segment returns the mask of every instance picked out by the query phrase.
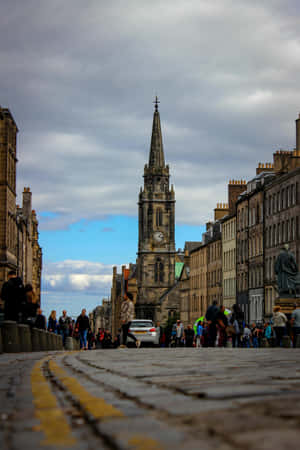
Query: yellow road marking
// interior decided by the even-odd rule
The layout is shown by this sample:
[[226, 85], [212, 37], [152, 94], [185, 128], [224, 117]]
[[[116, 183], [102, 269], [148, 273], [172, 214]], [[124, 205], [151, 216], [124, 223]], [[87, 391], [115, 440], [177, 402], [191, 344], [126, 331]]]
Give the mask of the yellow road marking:
[[31, 383], [34, 400], [35, 410], [35, 415], [39, 419], [40, 425], [34, 429], [45, 433], [45, 438], [42, 442], [43, 445], [50, 445], [58, 447], [71, 447], [76, 443], [76, 439], [72, 436], [70, 427], [61, 409], [58, 404], [42, 371], [42, 364], [49, 358], [45, 358], [35, 364], [31, 373]]
[[133, 435], [128, 442], [128, 444], [137, 450], [163, 450], [163, 448], [158, 441], [155, 440], [142, 435]]
[[108, 404], [104, 399], [91, 395], [76, 379], [68, 375], [65, 370], [58, 366], [54, 361], [50, 360], [49, 363], [49, 367], [51, 371], [71, 393], [73, 395], [74, 395], [87, 412], [91, 414], [96, 420], [101, 419], [107, 419], [115, 417], [124, 417], [123, 413], [112, 405]]

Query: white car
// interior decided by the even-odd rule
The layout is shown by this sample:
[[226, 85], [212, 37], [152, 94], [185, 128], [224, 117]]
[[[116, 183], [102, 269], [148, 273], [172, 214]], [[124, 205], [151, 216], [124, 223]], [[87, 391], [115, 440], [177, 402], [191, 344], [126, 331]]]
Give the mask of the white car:
[[[160, 332], [159, 328], [156, 328], [151, 320], [141, 319], [136, 319], [131, 322], [129, 332], [132, 333], [136, 338], [136, 339], [140, 340], [142, 344], [148, 343], [156, 346], [159, 345], [159, 337]], [[132, 340], [128, 335], [128, 343], [132, 342]]]

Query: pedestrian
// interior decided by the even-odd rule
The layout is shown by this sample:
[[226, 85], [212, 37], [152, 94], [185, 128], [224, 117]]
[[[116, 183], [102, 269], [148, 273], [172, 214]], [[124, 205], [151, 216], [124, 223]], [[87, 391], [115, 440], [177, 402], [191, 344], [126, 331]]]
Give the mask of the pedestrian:
[[107, 349], [112, 347], [112, 336], [109, 330], [107, 328], [104, 332], [104, 337], [103, 348], [105, 348]]
[[80, 349], [87, 350], [87, 334], [90, 327], [89, 319], [87, 315], [86, 314], [86, 309], [82, 309], [82, 310], [81, 314], [77, 317], [76, 326], [77, 330], [78, 328], [78, 332], [80, 340]]
[[188, 347], [193, 347], [195, 339], [195, 333], [193, 329], [191, 324], [190, 323], [184, 331], [185, 346]]
[[253, 348], [258, 348], [258, 344], [259, 330], [255, 323], [253, 323], [251, 327], [251, 335]]
[[159, 347], [163, 346], [162, 345], [163, 331], [163, 329], [159, 321], [156, 324], [156, 330], [159, 335]]
[[175, 347], [178, 347], [182, 345], [182, 341], [184, 336], [184, 329], [183, 325], [180, 320], [177, 320], [176, 325], [175, 332], [176, 330], [175, 343]]
[[25, 301], [22, 306], [22, 323], [26, 324], [32, 327], [35, 325], [35, 324], [37, 313], [39, 306], [37, 302], [36, 297], [31, 284], [27, 284], [24, 288], [25, 296]]
[[62, 316], [60, 316], [59, 321], [59, 332], [62, 337], [63, 342], [63, 346], [65, 346], [67, 336], [68, 337], [69, 337], [70, 331], [70, 327], [72, 323], [72, 319], [68, 316], [67, 315], [67, 311], [65, 310], [62, 311]]
[[246, 323], [243, 332], [243, 347], [250, 348], [250, 345], [251, 331], [248, 325]]
[[294, 304], [294, 311], [292, 312], [291, 319], [292, 331], [293, 341], [293, 345], [294, 349], [296, 347], [297, 335], [300, 335], [300, 306], [297, 306], [297, 304]]
[[131, 339], [133, 339], [135, 343], [137, 348], [139, 348], [141, 343], [133, 334], [129, 332], [130, 327], [131, 323], [134, 318], [134, 311], [133, 296], [129, 291], [126, 295], [125, 293], [124, 299], [121, 305], [121, 312], [120, 312], [122, 327], [122, 343], [121, 348], [126, 348], [127, 344], [127, 339], [128, 335]]
[[215, 345], [217, 334], [217, 315], [219, 310], [217, 300], [214, 300], [212, 304], [207, 309], [205, 317], [208, 325], [208, 329], [209, 347], [214, 347]]
[[5, 320], [20, 321], [21, 317], [22, 308], [26, 300], [25, 290], [23, 284], [22, 280], [17, 274], [15, 270], [11, 270], [8, 274], [8, 280], [3, 284], [1, 292], [1, 298], [4, 302], [4, 316]]
[[288, 320], [285, 314], [281, 312], [281, 308], [278, 304], [277, 306], [275, 306], [273, 310], [274, 312], [272, 317], [274, 330], [275, 332], [276, 346], [280, 346], [281, 344], [282, 337], [284, 336], [286, 329], [286, 325], [288, 321]]
[[87, 333], [88, 350], [92, 350], [94, 342], [95, 342], [95, 338], [94, 334], [90, 328]]
[[56, 311], [54, 310], [52, 310], [50, 315], [48, 319], [48, 331], [57, 334], [58, 329], [57, 331], [58, 326], [56, 316]]
[[197, 324], [196, 341], [196, 347], [201, 347], [201, 340], [203, 332], [203, 321], [199, 321]]
[[219, 334], [218, 345], [220, 347], [226, 347], [227, 340], [227, 336], [226, 329], [228, 325], [228, 320], [225, 314], [225, 306], [221, 305], [217, 314], [216, 319]]
[[266, 322], [268, 323], [265, 323], [264, 336], [268, 341], [269, 345], [272, 346], [271, 343], [272, 343], [273, 331], [270, 322]]
[[239, 324], [237, 319], [233, 314], [230, 320], [232, 325], [232, 346], [233, 348], [237, 348], [240, 347], [240, 343], [241, 335]]
[[233, 335], [232, 339], [233, 347], [240, 347], [241, 345], [241, 336], [243, 335], [244, 319], [244, 314], [241, 310], [239, 305], [238, 304], [234, 304], [232, 308], [233, 312], [231, 316], [231, 322], [233, 325], [235, 329], [235, 335]]
[[37, 314], [35, 322], [34, 327], [39, 329], [46, 330], [47, 328], [47, 324], [46, 317], [42, 314], [42, 310], [39, 308], [38, 307]]

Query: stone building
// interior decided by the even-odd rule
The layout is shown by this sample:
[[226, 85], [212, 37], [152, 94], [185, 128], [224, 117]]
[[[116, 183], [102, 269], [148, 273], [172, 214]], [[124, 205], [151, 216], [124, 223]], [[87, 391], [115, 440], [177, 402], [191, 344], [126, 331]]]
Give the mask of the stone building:
[[[265, 272], [265, 314], [268, 318], [272, 313], [273, 307], [278, 294], [275, 287], [276, 283], [274, 269], [275, 260], [284, 244], [289, 244], [291, 250], [295, 255], [298, 266], [300, 265], [300, 232], [299, 228], [300, 224], [300, 167], [277, 177], [267, 187], [265, 193], [265, 254], [264, 258]], [[299, 164], [300, 162], [300, 154], [299, 156]]]
[[174, 285], [175, 278], [175, 193], [172, 185], [170, 190], [169, 177], [169, 166], [165, 164], [160, 118], [157, 99], [156, 101], [153, 122], [149, 159], [149, 163], [144, 166], [144, 186], [139, 195], [139, 239], [138, 243], [137, 276], [138, 295], [136, 306], [136, 313], [138, 318], [147, 318], [156, 321], [161, 319], [161, 312], [160, 297]]
[[100, 328], [111, 331], [112, 325], [111, 321], [112, 317], [111, 310], [111, 303], [109, 299], [103, 299], [102, 301], [102, 305], [97, 306], [89, 315], [91, 328], [94, 333], [97, 333], [99, 328]]
[[25, 186], [22, 197], [22, 207], [16, 206], [16, 174], [17, 152], [16, 143], [18, 130], [12, 115], [8, 109], [0, 108], [0, 288], [7, 279], [8, 272], [11, 270], [16, 270], [18, 275], [22, 278], [24, 284], [32, 284], [38, 302], [40, 302], [42, 261], [42, 251], [38, 241], [38, 223], [35, 211], [32, 211], [32, 195], [29, 188]]
[[231, 215], [233, 216], [228, 215], [221, 221], [222, 227], [222, 257], [223, 261], [222, 266], [222, 273], [223, 295], [223, 303], [225, 307], [231, 309], [236, 302], [236, 215]]
[[7, 280], [8, 271], [18, 269], [17, 252], [16, 202], [16, 174], [17, 152], [16, 146], [18, 129], [13, 117], [8, 109], [0, 107], [0, 284]]
[[124, 265], [122, 266], [120, 275], [117, 272], [117, 268], [115, 265], [113, 268], [113, 272], [111, 294], [111, 304], [110, 308], [111, 312], [111, 327], [112, 335], [115, 336], [117, 335], [118, 331], [121, 327], [120, 312], [120, 308], [126, 292], [131, 292], [133, 296], [133, 301], [136, 305], [137, 295], [137, 278], [136, 271], [137, 273], [137, 268], [136, 264], [130, 263], [128, 268]]
[[236, 205], [236, 255], [236, 300], [245, 314], [246, 321], [248, 319], [248, 286], [249, 288], [248, 279], [248, 225], [249, 227], [248, 218], [249, 201], [246, 190], [246, 183], [244, 180], [245, 188], [245, 192], [241, 194], [238, 198]]
[[211, 227], [212, 229], [211, 238], [207, 244], [207, 305], [210, 305], [216, 299], [219, 305], [223, 303], [222, 280], [222, 243], [221, 226], [220, 222], [215, 222]]
[[194, 323], [197, 319], [205, 314], [208, 305], [207, 294], [207, 280], [208, 258], [208, 245], [200, 243], [199, 246], [191, 250], [190, 255], [190, 277], [189, 320], [190, 322]]
[[245, 189], [245, 182], [242, 180], [230, 180], [228, 186], [228, 215], [221, 219], [222, 235], [222, 274], [223, 296], [223, 303], [226, 308], [231, 309], [236, 302], [236, 203], [239, 196]]

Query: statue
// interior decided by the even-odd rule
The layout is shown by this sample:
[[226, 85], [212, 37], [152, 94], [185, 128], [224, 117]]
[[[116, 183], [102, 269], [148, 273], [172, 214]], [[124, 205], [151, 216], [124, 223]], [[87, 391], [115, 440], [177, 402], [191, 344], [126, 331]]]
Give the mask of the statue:
[[297, 288], [300, 289], [300, 275], [296, 261], [295, 256], [289, 250], [288, 244], [285, 244], [275, 263], [275, 273], [277, 276], [277, 281], [278, 289], [280, 296], [289, 297], [295, 297], [297, 292]]

